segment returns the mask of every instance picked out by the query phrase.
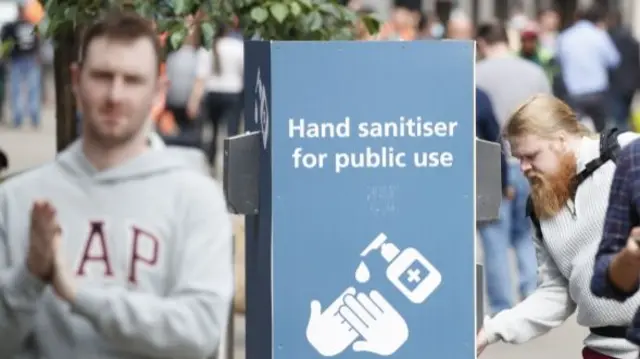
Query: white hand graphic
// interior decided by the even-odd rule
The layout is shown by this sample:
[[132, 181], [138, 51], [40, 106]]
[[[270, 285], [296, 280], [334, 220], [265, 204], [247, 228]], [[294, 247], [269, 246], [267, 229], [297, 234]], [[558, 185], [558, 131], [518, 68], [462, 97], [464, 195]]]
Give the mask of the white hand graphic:
[[369, 352], [383, 356], [389, 356], [399, 349], [407, 341], [409, 333], [407, 325], [405, 321], [400, 315], [381, 295], [378, 291], [373, 290], [368, 297], [365, 293], [360, 293], [355, 297], [351, 294], [347, 294], [344, 300], [345, 305], [340, 308], [340, 313], [346, 320], [364, 339], [354, 343], [353, 350], [357, 352]]
[[356, 294], [355, 288], [349, 287], [322, 313], [320, 301], [315, 300], [311, 302], [311, 312], [306, 332], [307, 339], [314, 348], [322, 355], [326, 357], [331, 357], [339, 354], [351, 345], [359, 336], [357, 332], [347, 323], [343, 317], [338, 314], [339, 308], [343, 305], [345, 296], [348, 295], [352, 296]]

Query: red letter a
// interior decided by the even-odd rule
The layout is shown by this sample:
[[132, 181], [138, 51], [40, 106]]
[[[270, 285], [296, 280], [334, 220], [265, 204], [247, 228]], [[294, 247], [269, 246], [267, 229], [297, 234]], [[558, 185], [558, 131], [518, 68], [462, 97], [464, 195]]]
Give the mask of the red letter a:
[[[75, 275], [82, 276], [85, 274], [85, 264], [90, 261], [103, 261], [105, 266], [104, 276], [112, 276], [113, 274], [110, 261], [103, 229], [103, 222], [96, 221], [90, 223], [90, 232], [85, 244], [84, 251]], [[97, 237], [98, 241], [98, 245], [100, 248], [100, 254], [91, 254], [93, 242]]]

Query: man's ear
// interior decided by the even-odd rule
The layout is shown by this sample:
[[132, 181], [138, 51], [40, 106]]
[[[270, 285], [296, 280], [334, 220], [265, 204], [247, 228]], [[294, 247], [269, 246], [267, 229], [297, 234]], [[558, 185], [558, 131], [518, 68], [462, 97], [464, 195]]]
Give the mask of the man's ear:
[[559, 153], [563, 153], [569, 150], [569, 148], [568, 137], [563, 133], [561, 133], [554, 137], [554, 140], [550, 141], [550, 147], [554, 152]]

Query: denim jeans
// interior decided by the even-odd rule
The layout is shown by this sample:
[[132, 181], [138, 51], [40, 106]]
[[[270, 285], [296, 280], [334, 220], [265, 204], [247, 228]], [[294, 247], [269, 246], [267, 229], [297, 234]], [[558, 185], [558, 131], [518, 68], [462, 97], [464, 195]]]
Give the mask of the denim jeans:
[[627, 131], [630, 127], [631, 110], [633, 99], [633, 94], [622, 94], [612, 93], [611, 95], [612, 109], [613, 117], [615, 121], [614, 123], [616, 127], [620, 130]]
[[[14, 121], [14, 126], [19, 127], [24, 123], [25, 112], [29, 116], [32, 122], [33, 126], [40, 126], [41, 92], [41, 72], [40, 65], [35, 56], [24, 56], [9, 59], [9, 74], [11, 93], [11, 109]], [[26, 102], [23, 97], [25, 86], [27, 95]]]
[[537, 285], [537, 262], [530, 221], [526, 214], [526, 203], [529, 193], [529, 185], [517, 163], [509, 163], [509, 183], [515, 190], [515, 197], [511, 200], [503, 199], [498, 220], [478, 227], [482, 242], [484, 253], [484, 265], [488, 299], [491, 311], [494, 314], [511, 307], [515, 304], [513, 293], [509, 256], [509, 252], [512, 247], [516, 253], [519, 277], [519, 294], [524, 298], [533, 292]]

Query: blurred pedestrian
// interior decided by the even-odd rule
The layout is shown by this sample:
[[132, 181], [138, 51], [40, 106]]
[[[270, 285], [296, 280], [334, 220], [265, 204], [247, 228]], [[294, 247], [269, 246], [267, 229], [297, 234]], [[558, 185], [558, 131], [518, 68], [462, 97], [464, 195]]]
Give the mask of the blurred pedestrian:
[[620, 64], [610, 72], [610, 92], [612, 109], [612, 113], [616, 126], [621, 129], [628, 129], [631, 115], [631, 109], [633, 98], [636, 92], [640, 87], [640, 45], [631, 32], [622, 22], [622, 17], [620, 11], [612, 11], [608, 18], [608, 24], [609, 34], [614, 44], [620, 55]]
[[[14, 127], [18, 128], [22, 126], [26, 114], [30, 117], [33, 127], [39, 127], [41, 112], [41, 84], [40, 43], [40, 38], [32, 19], [33, 15], [24, 5], [20, 5], [19, 10], [20, 15], [16, 21], [6, 24], [2, 29], [0, 36], [3, 42], [8, 42], [13, 45], [7, 59], [11, 92], [11, 107]], [[26, 102], [23, 96], [26, 86]]]
[[165, 142], [170, 145], [174, 145], [199, 148], [202, 148], [202, 120], [197, 116], [191, 117], [187, 109], [190, 96], [196, 80], [197, 58], [197, 48], [198, 40], [201, 36], [200, 32], [194, 29], [186, 39], [179, 49], [172, 52], [167, 56], [166, 67], [166, 74], [169, 81], [169, 87], [166, 98], [166, 108], [172, 116], [175, 126], [173, 133], [163, 133]]
[[467, 40], [474, 40], [475, 31], [472, 19], [465, 13], [460, 10], [455, 10], [451, 15], [447, 23], [446, 32], [446, 38], [450, 39]]
[[567, 92], [569, 104], [574, 107], [581, 117], [585, 116], [591, 119], [597, 131], [601, 132], [606, 126], [611, 114], [608, 98], [609, 94], [609, 71], [617, 67], [620, 62], [620, 55], [609, 35], [605, 30], [606, 13], [602, 5], [596, 3], [580, 14], [580, 18], [576, 23], [560, 34], [557, 40], [557, 56]]
[[221, 25], [217, 28], [211, 50], [203, 49], [199, 50], [197, 62], [196, 79], [187, 107], [188, 116], [192, 117], [199, 116], [205, 122], [210, 123], [213, 133], [208, 153], [211, 166], [215, 166], [219, 138], [221, 133], [220, 129], [226, 126], [228, 135], [232, 136], [238, 133], [240, 116], [242, 108], [241, 97], [244, 85], [244, 45], [242, 41], [229, 35], [228, 27]]
[[530, 23], [522, 30], [520, 35], [521, 41], [521, 46], [519, 52], [518, 52], [521, 57], [534, 63], [540, 66], [546, 73], [550, 83], [552, 83], [557, 69], [553, 60], [553, 54], [540, 45], [539, 38], [539, 31], [535, 23]]
[[[476, 136], [480, 139], [500, 144], [501, 146], [501, 138], [500, 127], [497, 121], [491, 100], [485, 92], [479, 89], [476, 89]], [[500, 154], [501, 166], [501, 186], [503, 193], [507, 193], [509, 191], [508, 168], [504, 149]]]
[[556, 42], [560, 27], [560, 14], [553, 8], [546, 8], [539, 11], [537, 18], [540, 29], [539, 34], [539, 41], [541, 48], [555, 56]]

